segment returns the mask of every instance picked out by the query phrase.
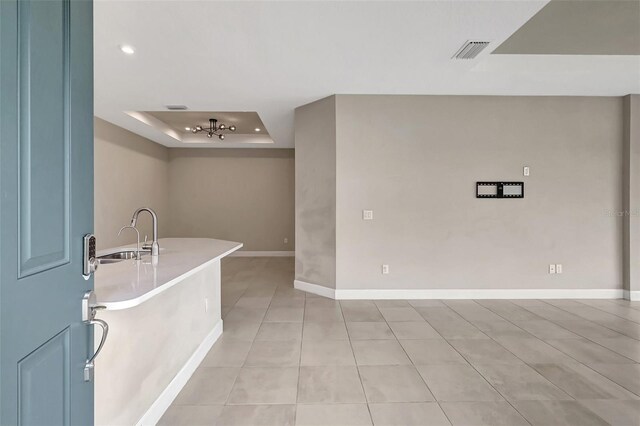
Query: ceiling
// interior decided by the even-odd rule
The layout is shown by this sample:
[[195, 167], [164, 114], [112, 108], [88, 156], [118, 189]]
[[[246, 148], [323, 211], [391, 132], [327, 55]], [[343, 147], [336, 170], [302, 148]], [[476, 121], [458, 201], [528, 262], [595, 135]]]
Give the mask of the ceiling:
[[[126, 111], [164, 111], [167, 104], [184, 104], [192, 111], [254, 111], [258, 113], [274, 142], [270, 147], [285, 148], [294, 146], [294, 108], [332, 94], [452, 94], [509, 95], [581, 95], [616, 96], [640, 92], [640, 56], [620, 55], [489, 54], [546, 6], [547, 1], [461, 0], [410, 2], [396, 1], [315, 2], [299, 1], [129, 1], [99, 0], [94, 4], [95, 26], [95, 115], [167, 146], [224, 147], [266, 147], [246, 141], [212, 144], [176, 142], [175, 138], [128, 115]], [[476, 60], [451, 60], [452, 55], [469, 39], [492, 41]], [[135, 55], [124, 55], [119, 48], [122, 43], [135, 46]]]

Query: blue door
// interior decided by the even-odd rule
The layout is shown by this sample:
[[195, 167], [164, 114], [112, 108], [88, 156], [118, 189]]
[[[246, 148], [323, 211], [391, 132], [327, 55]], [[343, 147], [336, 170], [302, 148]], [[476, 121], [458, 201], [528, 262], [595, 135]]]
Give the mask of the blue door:
[[83, 235], [93, 231], [93, 109], [92, 2], [85, 0], [0, 0], [0, 425], [91, 425], [93, 421], [93, 384], [83, 380], [83, 369], [93, 347], [90, 327], [83, 323], [81, 304], [84, 293], [93, 288], [93, 279], [83, 279]]

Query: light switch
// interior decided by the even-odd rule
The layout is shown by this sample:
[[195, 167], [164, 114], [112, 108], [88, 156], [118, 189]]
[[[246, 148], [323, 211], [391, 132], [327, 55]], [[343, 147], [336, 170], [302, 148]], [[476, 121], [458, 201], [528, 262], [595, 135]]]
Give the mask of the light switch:
[[373, 220], [373, 210], [363, 210], [363, 220]]

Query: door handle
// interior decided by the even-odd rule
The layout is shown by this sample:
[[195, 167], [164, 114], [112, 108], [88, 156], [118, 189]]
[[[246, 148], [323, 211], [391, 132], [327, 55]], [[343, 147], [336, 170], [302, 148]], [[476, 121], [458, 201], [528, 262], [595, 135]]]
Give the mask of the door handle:
[[92, 356], [86, 361], [84, 369], [84, 381], [93, 381], [94, 369], [95, 366], [94, 361], [101, 351], [107, 338], [109, 329], [108, 324], [104, 320], [98, 319], [93, 319], [88, 322], [89, 325], [99, 325], [102, 329], [102, 335], [101, 340], [96, 350]]
[[95, 363], [95, 360], [103, 348], [107, 338], [109, 330], [109, 326], [104, 320], [95, 318], [97, 311], [101, 309], [105, 309], [105, 306], [97, 305], [95, 293], [92, 290], [85, 293], [82, 302], [82, 319], [84, 323], [90, 326], [97, 325], [102, 328], [102, 336], [99, 344], [93, 355], [86, 360], [84, 370], [84, 381], [88, 382], [93, 380]]

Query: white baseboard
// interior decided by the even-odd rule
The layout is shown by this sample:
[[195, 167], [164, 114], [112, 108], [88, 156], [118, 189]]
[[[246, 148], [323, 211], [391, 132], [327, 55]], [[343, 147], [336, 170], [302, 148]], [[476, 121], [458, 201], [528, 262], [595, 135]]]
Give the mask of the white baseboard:
[[622, 289], [334, 289], [302, 281], [294, 280], [294, 288], [325, 297], [340, 300], [423, 299], [621, 299], [624, 294]]
[[333, 299], [336, 299], [335, 295], [336, 291], [335, 289], [298, 280], [294, 280], [294, 288], [300, 290], [304, 291], [321, 296]]
[[359, 299], [620, 299], [623, 295], [622, 290], [616, 289], [454, 289], [450, 289], [382, 290], [371, 289], [361, 290], [344, 290], [335, 290], [335, 298], [340, 300]]
[[220, 320], [199, 346], [186, 363], [137, 423], [137, 426], [145, 426], [156, 425], [182, 389], [186, 384], [209, 351], [221, 335], [223, 330], [223, 321]]
[[624, 290], [624, 299], [631, 301], [640, 301], [640, 291], [634, 291]]
[[292, 251], [246, 251], [240, 250], [234, 252], [229, 255], [229, 257], [294, 257], [296, 252]]

